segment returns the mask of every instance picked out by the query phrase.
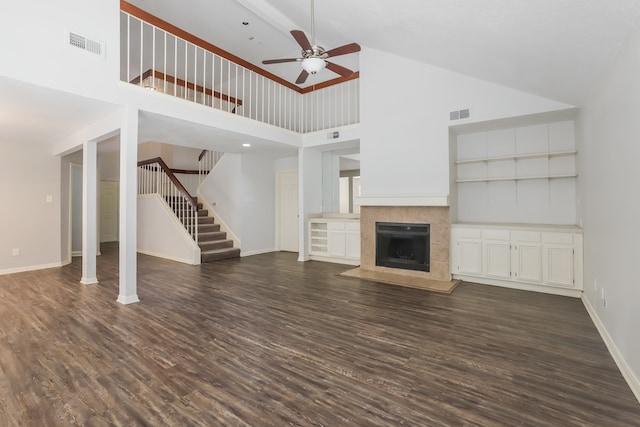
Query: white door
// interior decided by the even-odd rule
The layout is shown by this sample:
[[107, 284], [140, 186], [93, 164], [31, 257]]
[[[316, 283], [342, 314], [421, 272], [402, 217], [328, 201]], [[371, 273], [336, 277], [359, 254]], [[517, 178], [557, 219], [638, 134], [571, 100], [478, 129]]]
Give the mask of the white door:
[[109, 242], [118, 241], [118, 182], [112, 181], [101, 181], [100, 212], [100, 242]]
[[298, 252], [299, 225], [298, 204], [298, 171], [284, 171], [278, 172], [277, 178], [278, 210], [278, 250], [285, 251]]

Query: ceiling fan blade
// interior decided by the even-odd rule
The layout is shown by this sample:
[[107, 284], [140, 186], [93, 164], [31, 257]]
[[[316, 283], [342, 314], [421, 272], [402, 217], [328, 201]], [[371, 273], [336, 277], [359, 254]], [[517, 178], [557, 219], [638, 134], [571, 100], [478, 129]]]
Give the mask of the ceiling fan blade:
[[361, 49], [360, 45], [356, 43], [349, 43], [351, 44], [344, 45], [340, 47], [335, 48], [325, 52], [326, 55], [329, 55], [326, 57], [333, 57], [352, 53], [359, 52]]
[[302, 70], [295, 83], [298, 84], [304, 84], [309, 74], [306, 70]]
[[308, 51], [312, 50], [312, 47], [308, 39], [302, 30], [292, 30], [291, 33], [294, 38], [303, 49], [303, 50]]
[[354, 72], [344, 67], [337, 64], [326, 61], [326, 68], [336, 73], [341, 75], [342, 77], [346, 77], [351, 76]]
[[288, 58], [284, 59], [280, 59], [264, 60], [263, 59], [262, 64], [272, 64], [283, 63], [301, 61], [302, 59], [300, 58]]

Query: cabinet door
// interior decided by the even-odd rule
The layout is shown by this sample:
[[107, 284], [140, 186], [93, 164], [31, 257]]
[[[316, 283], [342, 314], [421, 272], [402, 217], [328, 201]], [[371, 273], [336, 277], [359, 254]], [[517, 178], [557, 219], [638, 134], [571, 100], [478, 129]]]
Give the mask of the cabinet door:
[[485, 276], [490, 277], [504, 279], [509, 279], [511, 276], [511, 246], [510, 242], [498, 241], [486, 241], [484, 245], [486, 265], [485, 266]]
[[329, 256], [338, 257], [346, 257], [346, 235], [345, 231], [330, 230], [328, 233], [328, 248]]
[[544, 277], [547, 284], [555, 286], [570, 287], [574, 287], [574, 253], [573, 246], [548, 244], [544, 248]]
[[540, 283], [542, 280], [541, 247], [540, 243], [526, 242], [515, 242], [514, 246], [515, 260], [516, 265], [514, 267], [514, 278], [519, 281], [527, 282]]
[[355, 231], [346, 231], [346, 256], [347, 258], [359, 260], [360, 258], [360, 233]]
[[458, 252], [457, 257], [458, 262], [457, 273], [478, 276], [482, 275], [482, 245], [480, 239], [462, 239], [462, 238], [457, 241], [456, 247]]

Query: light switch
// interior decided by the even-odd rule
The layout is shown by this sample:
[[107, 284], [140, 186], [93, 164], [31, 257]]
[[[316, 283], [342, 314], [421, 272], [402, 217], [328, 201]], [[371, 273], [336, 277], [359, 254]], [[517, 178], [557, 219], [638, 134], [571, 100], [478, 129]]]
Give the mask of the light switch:
[[46, 202], [48, 203], [52, 203], [53, 201], [53, 196], [51, 195], [47, 195], [46, 198]]

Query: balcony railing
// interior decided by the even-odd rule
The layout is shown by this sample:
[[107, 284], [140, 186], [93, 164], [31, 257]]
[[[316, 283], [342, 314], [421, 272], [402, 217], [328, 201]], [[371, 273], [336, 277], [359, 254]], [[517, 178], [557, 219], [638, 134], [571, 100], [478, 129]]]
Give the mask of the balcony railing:
[[125, 11], [121, 11], [121, 80], [216, 109], [300, 133], [311, 132], [359, 123], [359, 81], [357, 77], [318, 90], [308, 91], [289, 87], [194, 43], [147, 22]]

